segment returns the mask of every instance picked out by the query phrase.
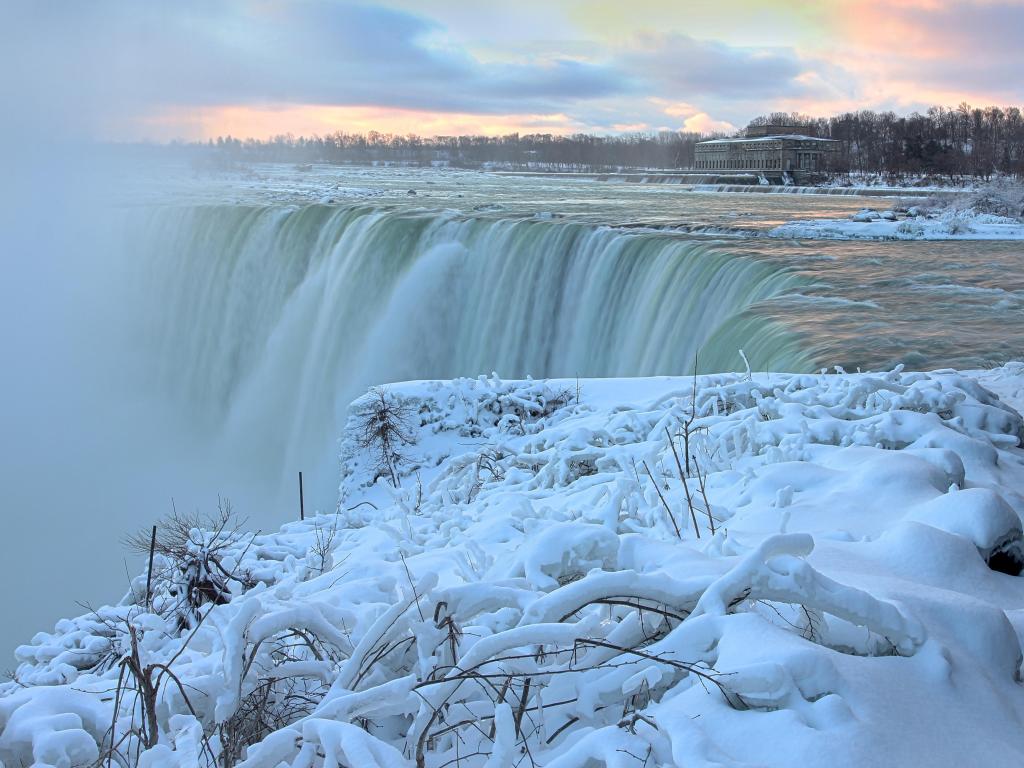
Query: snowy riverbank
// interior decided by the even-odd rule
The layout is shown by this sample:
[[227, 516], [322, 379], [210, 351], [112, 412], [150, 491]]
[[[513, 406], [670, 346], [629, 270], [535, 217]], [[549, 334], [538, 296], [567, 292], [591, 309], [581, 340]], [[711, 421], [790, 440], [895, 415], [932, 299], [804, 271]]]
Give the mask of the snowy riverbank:
[[770, 230], [768, 236], [785, 238], [899, 240], [1024, 240], [1024, 187], [1005, 180], [955, 194], [932, 198], [924, 204], [907, 206], [898, 203], [887, 209], [867, 208], [843, 220], [829, 219], [792, 221]]
[[[7, 764], [69, 765], [93, 762], [111, 747], [130, 765], [194, 767], [229, 749], [248, 766], [444, 766], [514, 766], [527, 750], [535, 764], [555, 768], [605, 764], [814, 766], [1018, 764], [1024, 756], [1021, 650], [1024, 633], [1021, 521], [1024, 499], [1024, 365], [1016, 362], [994, 371], [808, 375], [723, 374], [704, 377], [511, 382], [492, 378], [401, 384], [356, 402], [342, 445], [341, 511], [295, 522], [272, 534], [194, 533], [188, 556], [159, 558], [151, 612], [145, 608], [145, 576], [121, 603], [62, 623], [18, 650], [17, 682], [0, 687], [0, 760]], [[119, 666], [125, 657], [158, 683], [148, 688]], [[136, 689], [153, 690], [151, 718]], [[382, 434], [390, 434], [393, 454], [380, 453]]]
[[847, 220], [832, 220], [828, 219], [793, 221], [771, 229], [767, 235], [772, 237], [802, 239], [873, 240], [1024, 240], [1024, 220], [968, 211], [949, 210], [933, 216], [909, 217], [894, 215], [889, 211], [878, 211], [867, 209]]

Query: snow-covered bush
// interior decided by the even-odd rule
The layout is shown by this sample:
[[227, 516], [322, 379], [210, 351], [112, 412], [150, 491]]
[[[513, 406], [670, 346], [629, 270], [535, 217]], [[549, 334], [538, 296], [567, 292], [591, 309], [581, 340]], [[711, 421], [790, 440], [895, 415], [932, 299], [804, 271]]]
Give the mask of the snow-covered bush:
[[202, 607], [208, 603], [223, 604], [230, 600], [232, 592], [250, 588], [255, 582], [247, 571], [237, 568], [228, 552], [245, 537], [228, 501], [221, 500], [216, 517], [173, 513], [156, 525], [155, 538], [151, 539], [149, 531], [140, 531], [126, 539], [127, 546], [143, 556], [152, 552], [154, 559], [152, 578], [141, 590], [133, 583], [131, 601], [150, 607], [161, 616], [173, 616], [181, 629], [193, 626], [199, 620]]
[[[353, 404], [342, 442], [342, 503], [348, 489], [373, 485], [380, 476], [390, 476], [393, 467], [396, 481], [415, 474], [425, 466], [436, 465], [438, 457], [430, 455], [430, 447], [421, 444], [415, 454], [410, 446], [418, 440], [412, 433], [413, 424], [429, 436], [450, 433], [473, 440], [498, 434], [514, 436], [537, 432], [542, 422], [576, 401], [579, 393], [569, 385], [554, 387], [542, 381], [504, 382], [493, 374], [475, 379], [459, 379], [448, 385], [428, 383], [422, 392], [412, 395], [376, 389]], [[378, 409], [383, 396], [390, 410], [400, 417], [391, 432], [396, 436], [389, 442], [404, 447], [398, 460], [390, 462], [381, 460], [381, 440], [376, 437], [378, 430], [367, 419]], [[500, 470], [501, 457], [486, 456], [475, 459], [478, 475]], [[374, 446], [375, 461], [367, 462], [367, 448]]]
[[977, 214], [984, 214], [1015, 219], [1024, 219], [1024, 183], [1006, 178], [999, 178], [975, 189], [961, 194], [932, 201], [932, 206], [940, 210], [950, 210], [961, 211]]
[[969, 217], [962, 213], [958, 212], [943, 216], [943, 228], [946, 233], [950, 235], [960, 235], [972, 232], [974, 231], [970, 224]]
[[897, 233], [900, 235], [912, 238], [919, 237], [924, 234], [924, 227], [918, 222], [911, 220], [903, 220], [897, 226]]

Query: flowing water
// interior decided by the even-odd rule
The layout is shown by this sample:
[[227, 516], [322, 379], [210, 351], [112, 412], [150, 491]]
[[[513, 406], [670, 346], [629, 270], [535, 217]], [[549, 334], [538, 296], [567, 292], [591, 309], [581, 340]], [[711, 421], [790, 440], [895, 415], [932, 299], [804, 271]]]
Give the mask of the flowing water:
[[118, 304], [123, 307], [135, 381], [187, 424], [193, 438], [228, 477], [250, 478], [277, 505], [292, 497], [295, 472], [308, 472], [315, 506], [331, 508], [335, 489], [335, 442], [349, 401], [374, 383], [497, 372], [503, 376], [643, 376], [725, 370], [750, 365], [759, 370], [809, 370], [828, 365], [878, 370], [903, 362], [913, 368], [976, 367], [1018, 355], [1024, 347], [1024, 286], [1017, 243], [779, 241], [758, 236], [777, 224], [796, 218], [839, 217], [880, 201], [841, 195], [749, 195], [683, 190], [673, 185], [611, 183], [600, 178], [528, 177], [427, 169], [342, 169], [326, 166], [303, 172], [286, 166], [262, 166], [244, 173], [228, 173], [202, 182], [164, 174], [153, 198], [137, 195], [123, 209], [131, 268]]
[[335, 457], [333, 447], [348, 402], [374, 383], [497, 372], [504, 376], [624, 376], [690, 372], [695, 359], [704, 371], [736, 368], [743, 347], [788, 369], [806, 369], [814, 363], [782, 325], [753, 316], [747, 309], [773, 297], [799, 290], [804, 280], [766, 261], [740, 257], [705, 242], [657, 232], [632, 232], [580, 223], [468, 217], [453, 213], [385, 211], [375, 207], [310, 205], [299, 207], [204, 206], [134, 211], [130, 242], [141, 244], [146, 262], [123, 305], [136, 316], [134, 348], [152, 352], [141, 357], [139, 375], [187, 418], [207, 427], [204, 439], [244, 447], [260, 478], [280, 472], [289, 492], [295, 471], [311, 471], [316, 504], [329, 508], [333, 499]]
[[144, 182], [126, 182], [113, 218], [117, 234], [91, 288], [100, 319], [89, 331], [89, 355], [103, 389], [100, 425], [88, 428], [114, 448], [96, 447], [96, 463], [138, 477], [130, 511], [124, 499], [111, 501], [106, 525], [115, 535], [164, 513], [170, 499], [208, 510], [217, 491], [231, 497], [257, 528], [272, 529], [295, 514], [295, 475], [301, 469], [307, 477], [307, 508], [333, 509], [337, 480], [336, 442], [348, 403], [374, 383], [497, 372], [502, 377], [579, 377], [678, 374], [743, 368], [746, 360], [756, 370], [809, 370], [828, 365], [880, 370], [904, 361], [910, 368], [974, 367], [1023, 355], [1024, 349], [1024, 273], [1019, 243], [782, 241], [761, 236], [772, 227], [793, 219], [844, 217], [865, 206], [885, 207], [892, 201], [851, 195], [735, 194], [705, 187], [441, 170], [315, 167], [308, 171], [270, 165], [209, 174], [169, 167]]

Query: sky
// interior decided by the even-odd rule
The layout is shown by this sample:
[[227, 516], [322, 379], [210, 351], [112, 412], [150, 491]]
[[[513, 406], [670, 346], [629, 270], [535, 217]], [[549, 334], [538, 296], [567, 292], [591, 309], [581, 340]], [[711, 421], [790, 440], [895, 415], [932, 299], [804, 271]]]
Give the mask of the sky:
[[24, 114], [47, 116], [53, 126], [80, 124], [96, 137], [118, 140], [199, 139], [228, 134], [242, 137], [374, 130], [422, 135], [508, 132], [609, 133], [686, 129], [704, 132], [742, 127], [751, 116], [778, 110], [823, 115], [864, 107], [909, 112], [937, 104], [1020, 105], [1024, 100], [1023, 0], [632, 0], [628, 3], [578, 0], [256, 0], [90, 1], [5, 2], [5, 75]]

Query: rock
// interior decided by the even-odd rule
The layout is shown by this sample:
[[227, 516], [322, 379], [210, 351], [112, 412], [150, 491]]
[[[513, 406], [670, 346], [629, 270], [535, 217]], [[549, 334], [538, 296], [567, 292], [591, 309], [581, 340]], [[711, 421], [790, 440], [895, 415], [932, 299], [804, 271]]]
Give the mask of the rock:
[[851, 216], [851, 219], [856, 222], [869, 222], [877, 220], [882, 217], [877, 212], [871, 209], [864, 209], [859, 212]]

